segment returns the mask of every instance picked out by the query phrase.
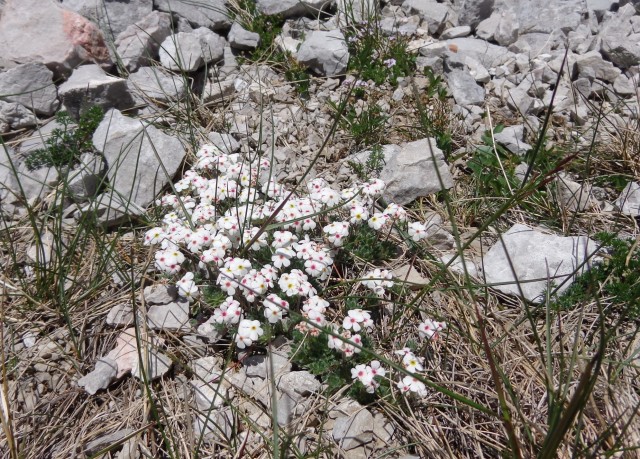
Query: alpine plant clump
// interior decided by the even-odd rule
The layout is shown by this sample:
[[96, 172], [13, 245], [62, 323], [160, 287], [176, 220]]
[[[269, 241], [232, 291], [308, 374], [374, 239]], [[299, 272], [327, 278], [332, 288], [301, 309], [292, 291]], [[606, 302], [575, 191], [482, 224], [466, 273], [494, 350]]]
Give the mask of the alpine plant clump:
[[[143, 244], [154, 246], [155, 270], [174, 279], [180, 295], [192, 303], [198, 299], [203, 287], [215, 287], [226, 295], [226, 299], [216, 306], [208, 320], [198, 327], [199, 333], [206, 334], [215, 329], [232, 338], [237, 348], [246, 349], [259, 342], [267, 330], [280, 330], [287, 319], [300, 332], [315, 336], [327, 331], [327, 347], [347, 359], [362, 351], [363, 334], [371, 333], [376, 325], [371, 312], [364, 309], [350, 309], [342, 318], [323, 295], [323, 290], [330, 283], [336, 254], [350, 234], [360, 225], [366, 225], [381, 234], [389, 235], [394, 225], [402, 225], [412, 240], [418, 242], [427, 235], [425, 224], [418, 222], [408, 222], [406, 210], [393, 203], [383, 208], [376, 203], [386, 187], [382, 180], [372, 179], [339, 191], [332, 189], [322, 177], [311, 180], [303, 190], [293, 193], [272, 177], [270, 161], [259, 155], [226, 154], [213, 145], [203, 145], [197, 153], [195, 163], [174, 186], [176, 194], [167, 194], [156, 202], [165, 212], [159, 225], [146, 231]], [[412, 375], [423, 370], [422, 359], [406, 348], [396, 352], [406, 371], [395, 384], [403, 391], [426, 395], [426, 386]], [[351, 369], [352, 378], [361, 382], [369, 393], [374, 393], [387, 372], [376, 359], [366, 365], [360, 364]], [[382, 299], [394, 285], [393, 276], [388, 270], [375, 268], [356, 281]], [[419, 337], [432, 340], [446, 327], [445, 323], [426, 320], [417, 329]]]

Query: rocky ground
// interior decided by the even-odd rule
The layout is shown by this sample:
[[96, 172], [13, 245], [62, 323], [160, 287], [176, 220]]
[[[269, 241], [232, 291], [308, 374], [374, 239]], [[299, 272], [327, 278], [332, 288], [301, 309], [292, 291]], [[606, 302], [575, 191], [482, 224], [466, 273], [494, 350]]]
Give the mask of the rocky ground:
[[[579, 307], [551, 314], [551, 297], [569, 290], [577, 275], [608, 256], [595, 234], [604, 231], [637, 241], [640, 210], [640, 4], [609, 0], [553, 0], [540, 4], [525, 0], [285, 1], [87, 0], [7, 0], [0, 2], [0, 175], [3, 347], [1, 450], [3, 457], [400, 457], [528, 457], [549, 450], [557, 420], [579, 403], [572, 396], [589, 387], [575, 425], [555, 446], [557, 457], [633, 457], [639, 444], [637, 368], [637, 317], [608, 308], [616, 299], [600, 291]], [[145, 232], [161, 219], [157, 197], [175, 190], [205, 143], [243, 159], [258, 153], [270, 161], [269, 177], [291, 186], [320, 177], [336, 191], [377, 176], [386, 183], [383, 200], [405, 206], [412, 218], [425, 224], [422, 252], [394, 232], [395, 255], [379, 264], [358, 258], [331, 271], [330, 283], [367, 267], [387, 268], [404, 288], [401, 304], [421, 321], [433, 316], [448, 323], [447, 336], [425, 345], [427, 392], [406, 400], [392, 389], [376, 400], [354, 400], [346, 387], [330, 391], [326, 380], [296, 359], [296, 343], [285, 333], [248, 352], [232, 353], [229, 339], [210, 326], [210, 298], [190, 301], [153, 267], [154, 251], [141, 243]], [[374, 356], [393, 360], [393, 351], [412, 342], [418, 334], [395, 328], [395, 318], [372, 337]], [[76, 157], [63, 165], [32, 161], [62, 145]]]

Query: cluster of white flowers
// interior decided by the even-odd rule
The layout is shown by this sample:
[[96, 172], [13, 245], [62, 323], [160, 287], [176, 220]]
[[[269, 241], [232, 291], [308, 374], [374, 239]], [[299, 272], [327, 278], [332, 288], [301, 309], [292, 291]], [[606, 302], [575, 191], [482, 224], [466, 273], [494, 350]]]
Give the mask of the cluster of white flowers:
[[357, 379], [364, 385], [368, 393], [373, 393], [379, 387], [380, 383], [374, 377], [384, 377], [386, 373], [386, 369], [382, 368], [379, 361], [375, 360], [368, 365], [360, 364], [351, 369], [352, 379]]
[[[350, 309], [338, 324], [327, 319], [330, 303], [318, 295], [317, 288], [331, 276], [335, 254], [357, 226], [365, 224], [377, 231], [389, 233], [393, 224], [407, 222], [407, 212], [400, 206], [389, 204], [382, 212], [374, 206], [386, 187], [383, 181], [374, 179], [340, 191], [331, 188], [324, 179], [318, 178], [308, 182], [306, 196], [294, 196], [282, 185], [271, 178], [269, 161], [263, 158], [224, 153], [213, 145], [205, 145], [197, 152], [194, 169], [186, 171], [174, 187], [177, 195], [165, 195], [156, 203], [166, 209], [161, 224], [145, 232], [144, 244], [156, 247], [155, 266], [158, 271], [173, 276], [184, 273], [177, 283], [179, 294], [191, 302], [200, 296], [197, 279], [213, 274], [212, 281], [227, 297], [200, 328], [210, 333], [217, 326], [222, 333], [235, 332], [236, 347], [243, 349], [254, 344], [264, 333], [259, 316], [271, 325], [284, 321], [290, 314], [290, 302], [304, 319], [295, 326], [299, 330], [317, 337], [323, 329], [330, 330], [327, 346], [349, 357], [361, 352], [362, 333], [371, 331], [375, 325], [370, 312], [362, 309]], [[393, 286], [392, 274], [386, 269], [375, 269], [365, 275], [360, 283], [381, 297]], [[371, 393], [380, 385], [376, 378], [387, 374], [378, 361], [355, 367], [353, 374]], [[420, 337], [433, 339], [446, 326], [442, 322], [426, 321], [419, 326]], [[421, 222], [407, 223], [409, 234], [416, 242], [425, 236], [427, 229]], [[404, 363], [408, 371], [422, 371], [421, 361], [413, 356], [417, 364]], [[274, 232], [261, 229], [266, 220], [279, 226]], [[265, 251], [270, 264], [263, 263]]]

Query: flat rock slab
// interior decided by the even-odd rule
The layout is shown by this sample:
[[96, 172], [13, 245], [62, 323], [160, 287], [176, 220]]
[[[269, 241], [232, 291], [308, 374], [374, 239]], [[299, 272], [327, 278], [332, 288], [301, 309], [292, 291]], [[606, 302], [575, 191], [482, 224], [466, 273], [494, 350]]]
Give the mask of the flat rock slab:
[[143, 208], [149, 205], [168, 182], [172, 180], [185, 156], [185, 150], [179, 140], [164, 133], [155, 127], [125, 116], [115, 108], [106, 113], [104, 118], [93, 135], [93, 144], [105, 157], [109, 168], [107, 174], [111, 188], [125, 199]]
[[[111, 64], [109, 52], [103, 35], [97, 25], [75, 12], [62, 7], [59, 3], [49, 0], [7, 0], [0, 16], [0, 47], [4, 59], [18, 64], [33, 63], [43, 63], [53, 72], [55, 77], [66, 76], [76, 67], [82, 63], [93, 62], [100, 64]], [[37, 31], [37, 39], [34, 39], [33, 31]]]
[[453, 187], [453, 179], [448, 167], [444, 160], [444, 154], [436, 145], [435, 139], [423, 139], [399, 145], [389, 145], [382, 147], [385, 158], [385, 164], [381, 172], [380, 177], [387, 185], [384, 196], [387, 201], [403, 205], [407, 204], [419, 197], [424, 196]]
[[528, 301], [538, 303], [544, 300], [543, 293], [553, 285], [560, 286], [556, 291], [560, 293], [568, 288], [573, 281], [575, 272], [583, 272], [587, 265], [582, 264], [595, 253], [597, 245], [594, 241], [584, 236], [560, 236], [546, 234], [521, 224], [515, 224], [492, 247], [482, 261], [486, 282], [504, 293], [523, 296]]
[[363, 408], [350, 416], [339, 417], [335, 422], [332, 433], [334, 439], [342, 449], [347, 451], [366, 444], [373, 440], [374, 417], [367, 409]]
[[143, 102], [148, 102], [155, 101], [166, 102], [175, 101], [183, 98], [186, 92], [185, 88], [185, 84], [182, 78], [175, 76], [164, 71], [158, 67], [142, 67], [136, 72], [130, 74], [128, 80], [128, 85], [129, 89], [135, 98], [139, 99]]
[[10, 102], [15, 102], [33, 110], [37, 115], [51, 116], [59, 107], [56, 88], [53, 82], [53, 73], [44, 64], [38, 63], [29, 63], [20, 65], [5, 72], [0, 74], [0, 99]]
[[180, 32], [174, 35], [167, 37], [162, 43], [159, 53], [159, 57], [162, 64], [165, 68], [177, 71], [181, 70], [189, 72], [194, 71], [206, 64], [211, 63], [215, 63], [221, 60], [224, 54], [224, 49], [226, 42], [223, 37], [218, 35], [206, 28], [199, 28], [190, 33]]

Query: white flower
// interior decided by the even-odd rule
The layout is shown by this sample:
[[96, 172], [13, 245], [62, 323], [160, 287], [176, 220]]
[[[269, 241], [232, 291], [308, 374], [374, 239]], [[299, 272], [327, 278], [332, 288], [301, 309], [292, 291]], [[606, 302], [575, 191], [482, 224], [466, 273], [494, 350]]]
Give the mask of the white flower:
[[425, 360], [421, 357], [416, 356], [411, 352], [407, 352], [403, 357], [402, 363], [406, 370], [411, 373], [415, 373], [417, 371], [421, 371], [424, 369], [422, 363]]
[[419, 336], [422, 338], [434, 339], [434, 340], [438, 338], [438, 332], [446, 328], [446, 323], [434, 321], [430, 319], [428, 319], [423, 322], [419, 324], [418, 329]]
[[156, 227], [149, 230], [145, 233], [144, 241], [144, 245], [154, 245], [159, 243], [166, 237], [164, 233], [163, 228], [159, 227]]
[[370, 289], [378, 296], [382, 297], [385, 293], [385, 289], [393, 287], [393, 275], [387, 270], [382, 270], [377, 268], [363, 276], [363, 278], [360, 282], [361, 284]]
[[242, 310], [239, 302], [233, 299], [233, 297], [228, 297], [219, 307], [214, 310], [213, 318], [216, 323], [223, 324], [235, 324], [239, 322], [242, 315]]
[[344, 318], [343, 323], [343, 328], [347, 330], [353, 330], [355, 333], [361, 330], [365, 323], [371, 326], [373, 325], [369, 312], [361, 309], [353, 309], [348, 311], [348, 315]]
[[244, 319], [239, 322], [238, 331], [236, 335], [236, 345], [240, 348], [244, 348], [251, 345], [254, 342], [259, 339], [259, 337], [263, 335], [264, 331], [260, 326], [260, 322], [257, 320], [252, 320]]
[[188, 272], [178, 281], [177, 285], [180, 295], [186, 298], [190, 302], [194, 301], [194, 299], [198, 297], [199, 293], [198, 288], [194, 280], [194, 272]]
[[413, 222], [408, 224], [408, 233], [410, 237], [411, 237], [413, 241], [417, 242], [427, 237], [427, 227], [423, 224], [419, 222]]
[[403, 392], [410, 392], [417, 393], [418, 395], [423, 397], [427, 395], [426, 385], [412, 376], [408, 375], [401, 380], [397, 384], [398, 388]]
[[388, 215], [381, 213], [374, 213], [374, 215], [369, 218], [368, 223], [369, 227], [375, 230], [379, 230], [386, 225], [390, 218]]
[[277, 249], [275, 254], [271, 258], [274, 267], [279, 269], [283, 267], [287, 267], [291, 264], [290, 259], [296, 256], [296, 254], [293, 250], [289, 248], [282, 247]]

